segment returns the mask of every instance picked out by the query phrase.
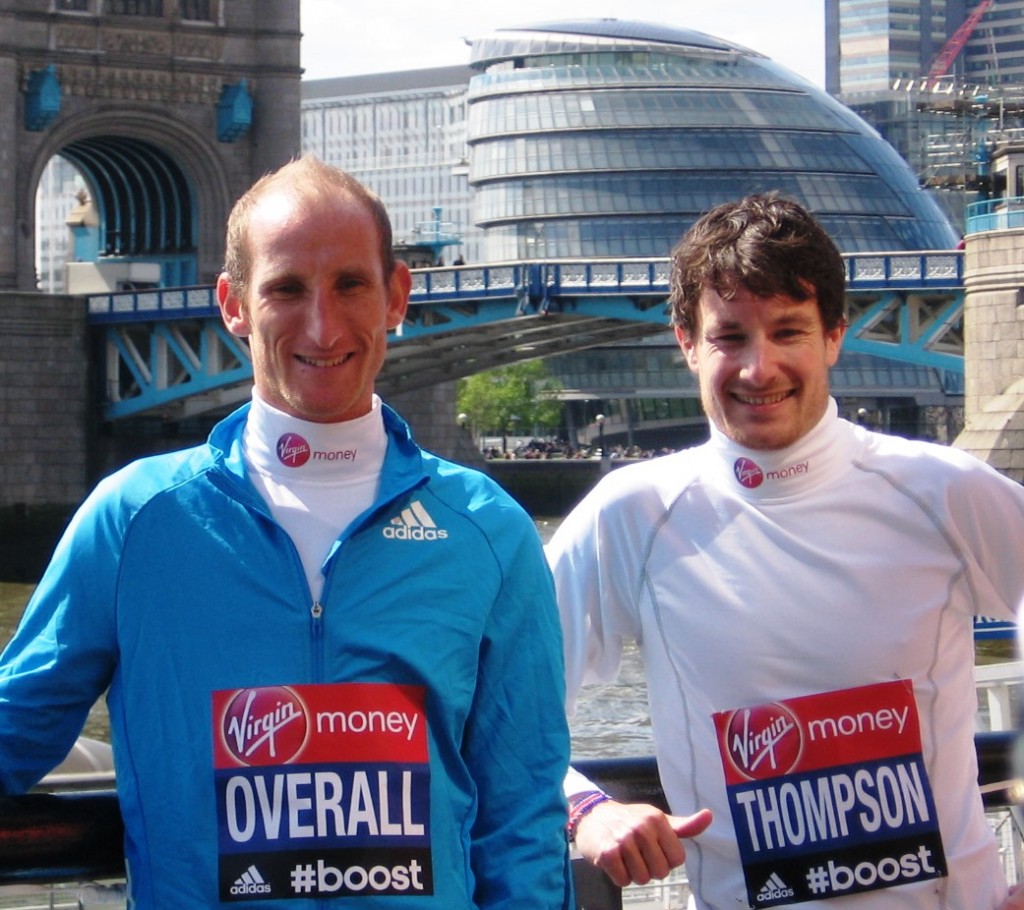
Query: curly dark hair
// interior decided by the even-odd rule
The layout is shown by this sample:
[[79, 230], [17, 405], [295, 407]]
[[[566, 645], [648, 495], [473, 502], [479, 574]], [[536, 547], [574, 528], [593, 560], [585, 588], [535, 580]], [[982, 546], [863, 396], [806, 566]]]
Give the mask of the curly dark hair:
[[671, 324], [690, 334], [697, 330], [700, 298], [709, 288], [728, 300], [741, 288], [758, 297], [787, 296], [800, 302], [816, 297], [825, 331], [832, 330], [845, 322], [845, 266], [837, 247], [811, 214], [799, 204], [774, 193], [751, 195], [737, 201], [722, 204], [704, 214], [686, 233], [671, 253], [670, 298]]

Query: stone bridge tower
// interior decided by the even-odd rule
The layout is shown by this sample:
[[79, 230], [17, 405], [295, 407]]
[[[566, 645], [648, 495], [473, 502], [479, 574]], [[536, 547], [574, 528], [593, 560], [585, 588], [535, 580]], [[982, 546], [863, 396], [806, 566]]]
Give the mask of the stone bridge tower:
[[155, 261], [172, 270], [170, 284], [212, 283], [222, 263], [224, 223], [233, 201], [259, 176], [300, 153], [300, 33], [298, 0], [0, 0], [0, 289], [35, 291], [35, 192], [44, 168], [55, 154], [67, 158], [83, 174], [98, 212], [97, 246], [100, 258]]
[[1024, 258], [1024, 143], [1012, 138], [998, 141], [992, 155], [992, 172], [1006, 195], [978, 204], [976, 214], [968, 217], [964, 275], [966, 299], [964, 334], [965, 390], [965, 427], [954, 443], [1018, 482], [1024, 483]]

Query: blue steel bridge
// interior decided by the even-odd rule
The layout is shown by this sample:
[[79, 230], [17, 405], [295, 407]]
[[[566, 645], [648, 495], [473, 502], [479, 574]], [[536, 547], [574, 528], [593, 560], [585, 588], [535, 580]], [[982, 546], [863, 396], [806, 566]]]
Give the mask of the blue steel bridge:
[[[668, 259], [520, 261], [519, 262], [416, 270], [407, 320], [390, 336], [389, 355], [377, 387], [384, 397], [458, 378], [519, 361], [547, 357], [655, 334], [667, 329]], [[102, 409], [108, 421], [153, 413], [178, 420], [247, 399], [252, 377], [246, 345], [223, 328], [212, 287], [184, 287], [118, 293], [88, 297], [88, 322], [102, 334]], [[963, 255], [961, 251], [860, 253], [846, 256], [849, 328], [844, 351], [862, 353], [938, 371], [944, 392], [963, 392]]]

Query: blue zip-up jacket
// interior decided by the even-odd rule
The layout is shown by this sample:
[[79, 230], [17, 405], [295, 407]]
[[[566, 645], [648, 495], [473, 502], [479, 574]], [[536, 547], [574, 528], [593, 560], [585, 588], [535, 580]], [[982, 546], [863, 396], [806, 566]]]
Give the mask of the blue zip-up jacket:
[[65, 757], [96, 698], [107, 692], [119, 798], [124, 819], [131, 900], [137, 908], [274, 907], [475, 908], [569, 908], [572, 902], [562, 783], [568, 760], [561, 639], [551, 580], [532, 521], [487, 477], [421, 451], [396, 413], [384, 408], [388, 445], [377, 501], [340, 537], [326, 561], [322, 600], [313, 602], [296, 549], [247, 478], [240, 446], [247, 405], [219, 423], [204, 446], [141, 460], [104, 480], [76, 513], [0, 662], [0, 792], [24, 792]]

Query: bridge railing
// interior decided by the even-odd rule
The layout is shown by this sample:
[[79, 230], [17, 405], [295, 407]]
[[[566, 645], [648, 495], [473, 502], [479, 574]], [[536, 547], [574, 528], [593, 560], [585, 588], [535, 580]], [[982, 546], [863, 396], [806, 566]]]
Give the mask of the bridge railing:
[[[115, 790], [63, 793], [37, 793], [15, 797], [0, 797], [0, 885], [41, 885], [68, 882], [84, 882], [123, 877], [125, 870], [122, 850], [123, 828]], [[668, 809], [653, 757], [621, 759], [595, 759], [576, 762], [576, 766], [613, 796], [624, 801], [643, 801]], [[979, 767], [979, 781], [986, 806], [991, 809], [1016, 805], [1014, 758], [1020, 735], [1013, 732], [988, 732], [975, 735]], [[574, 859], [573, 866], [577, 890], [577, 907], [589, 910], [622, 910], [622, 892], [601, 872], [581, 859]]]
[[1024, 197], [1017, 196], [977, 201], [967, 206], [965, 226], [968, 234], [997, 230], [1004, 230], [1024, 227]]
[[[477, 300], [498, 297], [516, 297], [535, 302], [557, 296], [622, 294], [667, 296], [669, 288], [669, 260], [661, 257], [611, 260], [577, 259], [501, 263], [413, 270], [412, 304]], [[856, 253], [845, 256], [848, 289], [926, 289], [962, 287], [963, 251], [943, 251]], [[219, 312], [212, 285], [191, 287], [136, 290], [87, 296], [87, 319], [92, 324], [111, 324], [218, 316]]]
[[94, 324], [139, 322], [180, 318], [203, 318], [220, 315], [213, 286], [195, 286], [189, 287], [126, 291], [87, 296], [87, 321]]
[[912, 290], [916, 289], [961, 288], [963, 284], [963, 252], [959, 250], [897, 253], [860, 253], [843, 257], [846, 265], [848, 291], [875, 288]]

